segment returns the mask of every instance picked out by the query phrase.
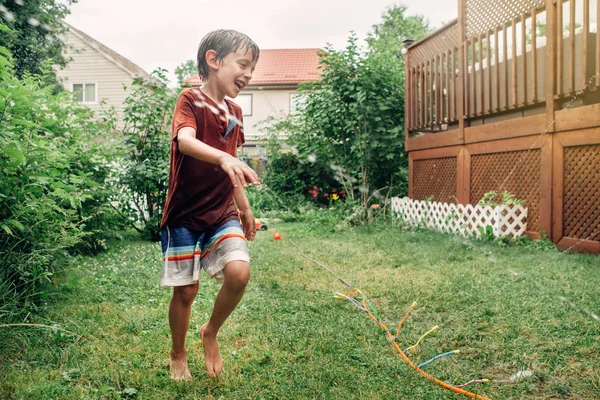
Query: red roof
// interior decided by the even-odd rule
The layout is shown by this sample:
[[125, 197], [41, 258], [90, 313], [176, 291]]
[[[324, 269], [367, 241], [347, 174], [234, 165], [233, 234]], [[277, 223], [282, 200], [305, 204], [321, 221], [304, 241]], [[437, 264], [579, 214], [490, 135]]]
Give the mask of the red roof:
[[[309, 49], [266, 49], [260, 51], [260, 56], [251, 80], [249, 86], [290, 85], [296, 85], [302, 82], [313, 81], [319, 79], [320, 73], [319, 59], [318, 54], [321, 50], [317, 48]], [[184, 81], [186, 85], [199, 86], [201, 83], [198, 74]]]

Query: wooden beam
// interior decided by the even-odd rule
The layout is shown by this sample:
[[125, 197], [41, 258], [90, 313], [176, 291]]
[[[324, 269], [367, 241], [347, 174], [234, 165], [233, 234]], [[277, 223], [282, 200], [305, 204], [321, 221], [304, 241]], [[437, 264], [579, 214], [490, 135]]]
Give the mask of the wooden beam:
[[600, 241], [593, 241], [563, 237], [557, 244], [559, 250], [563, 251], [576, 252], [587, 253], [600, 254]]
[[411, 151], [429, 149], [450, 146], [459, 145], [463, 143], [459, 130], [457, 129], [452, 131], [443, 132], [416, 137], [411, 137], [408, 141], [406, 148], [407, 151]]
[[532, 116], [511, 119], [503, 121], [465, 128], [465, 143], [473, 143], [497, 140], [518, 137], [529, 136], [533, 135], [538, 136], [544, 132], [546, 127], [546, 114], [537, 114]]
[[556, 113], [555, 130], [556, 132], [596, 127], [600, 126], [600, 103], [563, 110]]
[[436, 158], [441, 158], [454, 157], [458, 156], [464, 146], [451, 146], [449, 147], [439, 148], [416, 151], [411, 151], [411, 157], [413, 161], [418, 160]]
[[520, 137], [499, 141], [492, 141], [467, 144], [466, 147], [469, 151], [471, 155], [486, 154], [500, 153], [527, 150], [538, 149], [542, 148], [549, 135], [541, 140], [540, 139], [540, 135], [533, 135], [535, 136]]

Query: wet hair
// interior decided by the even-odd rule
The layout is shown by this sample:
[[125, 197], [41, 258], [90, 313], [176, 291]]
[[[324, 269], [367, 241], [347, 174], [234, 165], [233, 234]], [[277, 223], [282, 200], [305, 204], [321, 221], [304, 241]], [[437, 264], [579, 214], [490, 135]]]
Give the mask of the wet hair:
[[207, 51], [211, 50], [215, 50], [217, 60], [220, 61], [229, 54], [241, 50], [248, 50], [252, 52], [252, 61], [256, 61], [259, 57], [260, 51], [258, 47], [254, 41], [246, 35], [234, 30], [226, 30], [222, 29], [213, 31], [207, 34], [201, 41], [198, 48], [197, 59], [197, 66], [199, 75], [202, 80], [208, 79], [209, 68], [205, 58]]

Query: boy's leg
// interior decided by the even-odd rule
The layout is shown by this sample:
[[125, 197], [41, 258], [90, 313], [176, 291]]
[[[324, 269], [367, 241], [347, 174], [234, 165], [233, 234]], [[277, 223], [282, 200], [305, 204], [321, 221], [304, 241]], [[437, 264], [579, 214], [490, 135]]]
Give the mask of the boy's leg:
[[232, 261], [227, 264], [223, 270], [224, 280], [223, 284], [216, 298], [212, 314], [210, 319], [201, 329], [201, 335], [205, 358], [205, 362], [209, 376], [214, 377], [218, 376], [222, 369], [222, 359], [216, 339], [217, 334], [224, 322], [235, 308], [241, 299], [250, 278], [250, 264], [245, 261]]
[[172, 337], [172, 347], [170, 355], [171, 360], [170, 363], [171, 377], [176, 380], [186, 380], [191, 378], [187, 361], [187, 353], [185, 347], [185, 340], [188, 329], [192, 305], [198, 291], [199, 283], [190, 285], [174, 287], [173, 294], [170, 304], [169, 311], [169, 321]]
[[160, 282], [162, 287], [173, 287], [173, 293], [169, 308], [169, 323], [172, 335], [172, 348], [170, 354], [170, 365], [171, 377], [176, 380], [186, 380], [192, 378], [188, 367], [185, 340], [189, 325], [192, 304], [197, 294], [200, 271], [200, 253], [199, 242], [202, 237], [202, 232], [189, 230], [183, 227], [172, 228], [165, 226], [161, 232], [161, 240], [163, 256], [163, 265]]

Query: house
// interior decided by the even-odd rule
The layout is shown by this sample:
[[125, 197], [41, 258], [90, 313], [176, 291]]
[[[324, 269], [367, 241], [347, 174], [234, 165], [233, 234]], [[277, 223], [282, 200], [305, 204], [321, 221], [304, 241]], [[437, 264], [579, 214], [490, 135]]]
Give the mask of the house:
[[528, 234], [535, 238], [545, 234], [562, 249], [600, 253], [600, 41], [598, 37], [598, 0], [533, 0], [525, 2], [518, 0], [457, 0], [458, 18], [425, 38], [407, 47], [405, 65], [406, 150], [409, 156], [409, 198], [422, 199], [432, 196], [437, 201], [475, 205], [485, 193], [507, 191], [524, 200], [528, 210]]
[[[264, 156], [264, 151], [261, 147], [261, 141], [265, 135], [259, 131], [258, 123], [272, 116], [275, 117], [287, 114], [294, 111], [302, 102], [302, 95], [296, 91], [300, 83], [319, 79], [320, 74], [319, 65], [320, 60], [318, 54], [321, 49], [315, 48], [309, 49], [269, 49], [261, 50], [259, 60], [250, 83], [233, 101], [242, 106], [246, 143], [243, 148], [243, 152], [249, 157]], [[201, 82], [198, 75], [186, 80], [184, 84], [195, 86], [200, 86]]]
[[[65, 57], [72, 60], [62, 69], [56, 69], [56, 75], [67, 91], [77, 92], [76, 96], [79, 101], [96, 111], [114, 106], [117, 111], [124, 109], [123, 102], [128, 95], [130, 86], [134, 79], [139, 78], [147, 79], [150, 75], [136, 64], [79, 30], [68, 24], [64, 23], [67, 29], [63, 37], [65, 44]], [[105, 105], [101, 105], [101, 101], [105, 101]], [[124, 91], [124, 84], [128, 89]]]

